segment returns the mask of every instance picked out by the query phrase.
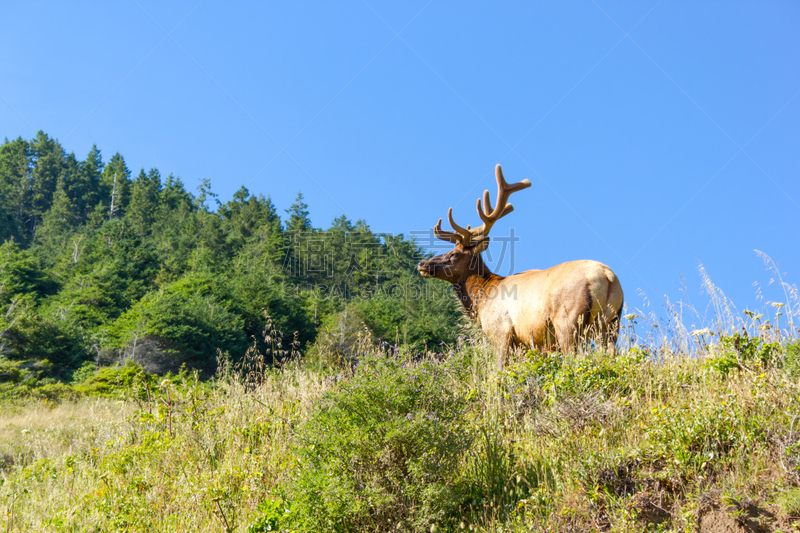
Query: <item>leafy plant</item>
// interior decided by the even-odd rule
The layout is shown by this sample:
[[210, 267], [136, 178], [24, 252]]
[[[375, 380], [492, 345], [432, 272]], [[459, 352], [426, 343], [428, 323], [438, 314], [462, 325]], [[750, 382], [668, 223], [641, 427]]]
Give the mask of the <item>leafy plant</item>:
[[458, 465], [472, 441], [465, 419], [466, 401], [445, 386], [449, 376], [441, 365], [429, 360], [414, 362], [404, 357], [372, 357], [362, 360], [352, 379], [343, 381], [318, 401], [307, 423], [298, 428], [297, 470], [286, 493], [296, 517], [294, 525], [302, 531], [428, 531], [433, 525], [447, 522], [459, 508], [459, 491], [456, 486]]
[[717, 370], [724, 376], [734, 371], [745, 369], [751, 370], [771, 367], [780, 365], [780, 344], [776, 341], [768, 342], [761, 336], [752, 336], [743, 328], [742, 332], [731, 335], [721, 335], [719, 345], [721, 349], [718, 353], [707, 358], [706, 365]]
[[[485, 427], [480, 428], [477, 446], [472, 449], [467, 458], [464, 472], [465, 502], [463, 510], [479, 519], [487, 515], [492, 516], [504, 516], [513, 511], [520, 510], [519, 503], [525, 499], [528, 512], [534, 511], [534, 502], [541, 491], [554, 490], [553, 470], [541, 461], [526, 461], [515, 455], [499, 437], [501, 429], [495, 425], [491, 431]], [[535, 512], [546, 513], [547, 508], [544, 501], [536, 501]]]
[[117, 338], [117, 345], [126, 350], [126, 356], [142, 363], [146, 367], [152, 364], [154, 372], [176, 371], [183, 362], [210, 373], [215, 370], [217, 350], [243, 353], [245, 346], [242, 319], [229, 311], [225, 304], [214, 297], [210, 279], [199, 276], [188, 276], [166, 286], [162, 291], [150, 293], [136, 304], [113, 324], [112, 332]]

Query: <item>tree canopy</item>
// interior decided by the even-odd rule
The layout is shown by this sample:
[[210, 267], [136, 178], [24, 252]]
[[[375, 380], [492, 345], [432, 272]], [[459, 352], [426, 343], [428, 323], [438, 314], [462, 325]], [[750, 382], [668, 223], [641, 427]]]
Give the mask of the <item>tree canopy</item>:
[[243, 185], [227, 203], [220, 202], [205, 179], [194, 195], [176, 175], [162, 176], [158, 169], [141, 170], [134, 176], [119, 152], [104, 162], [100, 149], [94, 145], [83, 161], [66, 152], [59, 142], [40, 131], [34, 139], [4, 140], [0, 150], [0, 358], [46, 364], [54, 378], [66, 379], [86, 361], [109, 365], [131, 359], [159, 372], [184, 364], [212, 373], [219, 353], [241, 358], [248, 346], [273, 342], [276, 334], [296, 353], [309, 354], [338, 336], [367, 335], [371, 341], [401, 342], [414, 351], [456, 341], [461, 314], [447, 286], [435, 281], [424, 281], [413, 271], [424, 250], [402, 235], [375, 234], [365, 221], [339, 216], [326, 228], [313, 228], [309, 208], [300, 192], [283, 220], [269, 196], [253, 195]]

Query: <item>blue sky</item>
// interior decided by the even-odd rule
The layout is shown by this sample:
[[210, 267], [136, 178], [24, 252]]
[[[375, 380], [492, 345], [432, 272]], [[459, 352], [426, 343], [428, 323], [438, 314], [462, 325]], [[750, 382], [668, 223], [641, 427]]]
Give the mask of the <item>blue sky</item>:
[[[685, 276], [692, 303], [704, 310], [697, 269], [699, 262], [740, 309], [759, 307], [753, 283], [767, 284], [771, 276], [753, 250], [762, 250], [776, 260], [793, 284], [800, 278], [800, 31], [800, 5], [795, 2], [569, 2], [481, 3], [434, 0], [399, 2], [359, 1], [274, 3], [240, 6], [214, 1], [137, 2], [6, 2], [0, 5], [0, 136], [30, 138], [41, 128], [83, 159], [95, 142], [107, 159], [119, 150], [135, 173], [141, 166], [179, 175], [192, 192], [204, 178], [225, 201], [244, 183], [252, 193], [269, 195], [282, 212], [302, 190], [316, 226], [327, 227], [337, 215], [366, 220], [375, 231], [402, 233], [430, 228], [451, 206], [462, 225], [478, 223], [474, 201], [486, 187], [495, 195], [493, 165], [501, 162], [509, 182], [529, 178], [534, 187], [514, 195], [515, 212], [495, 226], [492, 234], [507, 235], [512, 226], [518, 237], [513, 269], [545, 268], [568, 260], [590, 258], [609, 264], [621, 278], [629, 305], [643, 306], [642, 291], [657, 311], [664, 295], [680, 300], [681, 276]], [[782, 298], [774, 285], [767, 298]]]

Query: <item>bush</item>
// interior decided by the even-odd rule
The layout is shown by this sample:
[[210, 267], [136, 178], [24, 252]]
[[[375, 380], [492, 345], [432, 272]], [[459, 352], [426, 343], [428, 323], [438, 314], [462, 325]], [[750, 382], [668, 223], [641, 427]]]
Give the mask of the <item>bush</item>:
[[26, 296], [16, 303], [5, 308], [0, 305], [0, 353], [9, 360], [50, 361], [48, 372], [49, 377], [65, 378], [90, 357], [86, 344], [86, 337], [80, 329], [69, 323], [43, 315], [33, 308], [32, 300]]
[[[127, 362], [125, 365], [116, 367], [104, 367], [89, 375], [85, 375], [87, 369], [81, 368], [83, 372], [79, 372], [77, 378], [84, 377], [83, 381], [72, 386], [77, 394], [92, 396], [115, 397], [121, 394], [129, 394], [134, 387], [147, 385], [155, 386], [155, 377], [151, 374], [146, 373], [142, 368], [131, 362]], [[139, 391], [139, 396], [144, 396], [144, 391]]]
[[404, 275], [393, 283], [382, 289], [370, 298], [360, 298], [356, 300], [353, 307], [376, 339], [396, 344], [402, 344], [415, 351], [423, 351], [440, 343], [454, 344], [458, 335], [458, 325], [463, 318], [463, 314], [456, 300], [451, 297], [451, 290], [445, 282], [433, 283], [427, 282], [417, 275], [411, 277]]
[[780, 352], [780, 344], [776, 342], [767, 342], [762, 336], [750, 336], [745, 329], [741, 332], [730, 335], [724, 335], [720, 337], [719, 350], [717, 354], [707, 357], [706, 365], [717, 370], [725, 377], [731, 372], [738, 371], [744, 368], [767, 368], [781, 365], [779, 356]]
[[727, 397], [717, 398], [683, 406], [667, 405], [656, 406], [651, 409], [648, 423], [642, 425], [643, 437], [642, 448], [650, 461], [655, 462], [666, 460], [698, 471], [704, 463], [710, 465], [717, 462], [736, 450], [744, 451], [751, 448], [757, 443], [766, 441], [768, 437], [767, 424], [762, 418], [756, 415], [750, 407], [737, 403], [735, 394], [730, 392]]
[[447, 374], [441, 365], [428, 360], [417, 363], [393, 357], [370, 359], [363, 361], [352, 379], [339, 384], [320, 399], [307, 422], [298, 429], [298, 467], [287, 491], [287, 498], [291, 505], [294, 525], [301, 531], [427, 531], [435, 524], [447, 524], [460, 505], [457, 481], [459, 462], [470, 446], [472, 440], [466, 426], [465, 415], [466, 401], [446, 387]]
[[617, 356], [599, 352], [595, 352], [582, 356], [565, 355], [557, 352], [546, 354], [531, 352], [526, 360], [513, 365], [505, 374], [511, 388], [517, 393], [522, 388], [534, 388], [539, 390], [547, 403], [552, 403], [562, 397], [591, 392], [601, 392], [605, 397], [613, 393], [626, 394], [636, 386], [636, 378], [640, 365], [648, 356], [647, 352], [634, 349]]
[[234, 314], [213, 294], [210, 280], [202, 277], [187, 277], [168, 285], [161, 291], [149, 293], [113, 323], [110, 332], [117, 336], [116, 347], [125, 349], [134, 360], [148, 366], [152, 359], [152, 365], [165, 371], [174, 371], [184, 363], [208, 373], [215, 371], [217, 349], [233, 353], [244, 352], [246, 342], [242, 319]]
[[800, 376], [800, 340], [795, 340], [795, 341], [785, 344], [784, 349], [785, 352], [784, 357], [784, 368], [787, 373], [793, 377], [797, 377]]

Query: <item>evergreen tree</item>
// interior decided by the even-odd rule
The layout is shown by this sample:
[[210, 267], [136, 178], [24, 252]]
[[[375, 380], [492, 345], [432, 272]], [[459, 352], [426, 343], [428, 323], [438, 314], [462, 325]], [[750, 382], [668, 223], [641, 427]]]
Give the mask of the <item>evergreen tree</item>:
[[167, 212], [182, 209], [193, 209], [194, 203], [194, 197], [185, 188], [183, 183], [180, 178], [176, 178], [170, 173], [160, 192], [160, 206], [163, 211]]
[[159, 204], [159, 196], [161, 189], [161, 183], [159, 171], [154, 168], [147, 174], [142, 170], [132, 185], [131, 199], [127, 210], [126, 219], [130, 221], [139, 232], [145, 234], [150, 232], [152, 223], [154, 222]]
[[100, 179], [103, 169], [103, 164], [101, 154], [96, 145], [93, 145], [85, 161], [80, 163], [80, 169], [70, 187], [70, 195], [74, 202], [81, 220], [87, 220], [97, 204], [100, 200]]
[[78, 217], [73, 203], [67, 191], [66, 179], [62, 175], [58, 182], [52, 205], [43, 218], [41, 223], [36, 230], [36, 241], [49, 251], [44, 256], [51, 264], [55, 262], [56, 256], [60, 255], [68, 244], [68, 236], [76, 224]]
[[27, 209], [28, 215], [25, 223], [30, 236], [34, 235], [36, 227], [46, 212], [50, 207], [59, 177], [62, 173], [62, 169], [64, 158], [64, 151], [60, 144], [40, 130], [31, 145], [31, 153], [34, 164], [30, 177], [30, 194]]
[[121, 218], [125, 213], [125, 209], [130, 201], [131, 178], [131, 172], [125, 164], [125, 159], [117, 152], [103, 169], [103, 173], [100, 177], [100, 198], [104, 206], [108, 205], [108, 219]]
[[276, 261], [281, 252], [282, 240], [280, 221], [274, 206], [269, 198], [265, 199], [263, 195], [251, 196], [248, 190], [243, 186], [233, 195], [233, 199], [219, 208], [218, 212], [222, 219], [223, 227], [226, 232], [228, 241], [232, 248], [232, 252], [237, 253], [245, 244], [255, 240], [264, 243], [268, 243], [269, 250], [263, 249], [269, 256], [269, 261]]
[[325, 232], [321, 242], [324, 259], [330, 263], [327, 280], [319, 279], [324, 284], [326, 280], [329, 285], [339, 288], [342, 295], [348, 299], [355, 287], [350, 282], [350, 277], [353, 272], [358, 270], [358, 266], [353, 260], [352, 253], [355, 249], [351, 241], [355, 227], [344, 214], [334, 219], [332, 226]]
[[0, 243], [12, 238], [19, 242], [25, 242], [23, 221], [27, 216], [27, 205], [30, 192], [29, 175], [31, 163], [30, 144], [20, 137], [10, 142], [6, 138], [0, 149]]
[[265, 261], [273, 264], [278, 265], [283, 257], [284, 251], [284, 242], [283, 231], [280, 218], [270, 197], [265, 198], [260, 197], [265, 208], [265, 214], [261, 227], [255, 236], [261, 248], [261, 255]]
[[211, 181], [207, 178], [203, 178], [200, 185], [198, 187], [199, 194], [196, 198], [198, 209], [202, 209], [208, 211], [208, 206], [206, 202], [209, 197], [213, 198], [216, 203], [217, 207], [221, 206], [220, 202], [217, 194], [211, 191]]
[[305, 203], [303, 194], [299, 192], [294, 203], [286, 211], [289, 216], [286, 226], [287, 233], [306, 232], [312, 230], [312, 225], [309, 216], [309, 206]]
[[314, 231], [309, 216], [309, 209], [301, 192], [299, 192], [295, 201], [286, 212], [289, 216], [286, 225], [284, 250], [283, 267], [291, 278], [293, 282], [308, 285], [319, 283], [320, 274], [316, 273], [316, 266], [312, 264], [317, 257], [310, 247], [313, 243], [309, 240], [313, 235]]

